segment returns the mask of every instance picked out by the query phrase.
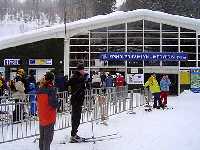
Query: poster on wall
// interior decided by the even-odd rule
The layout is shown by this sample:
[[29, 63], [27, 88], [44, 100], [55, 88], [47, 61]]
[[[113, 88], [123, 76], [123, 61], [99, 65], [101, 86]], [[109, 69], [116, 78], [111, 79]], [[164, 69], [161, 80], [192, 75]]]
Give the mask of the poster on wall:
[[190, 70], [181, 70], [180, 73], [180, 84], [185, 85], [191, 84], [190, 83]]
[[5, 78], [5, 67], [0, 67], [0, 72]]
[[127, 74], [127, 83], [130, 84], [144, 84], [144, 75], [142, 74]]
[[191, 91], [195, 93], [200, 93], [200, 68], [192, 68], [191, 71]]

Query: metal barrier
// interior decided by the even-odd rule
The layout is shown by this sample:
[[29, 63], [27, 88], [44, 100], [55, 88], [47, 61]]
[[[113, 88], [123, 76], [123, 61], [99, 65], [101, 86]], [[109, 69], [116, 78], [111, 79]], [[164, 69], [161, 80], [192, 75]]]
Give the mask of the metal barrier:
[[[1, 101], [0, 106], [0, 143], [3, 143], [39, 135], [39, 124], [37, 114], [36, 95], [32, 94], [29, 94], [24, 97], [20, 96], [8, 96], [0, 97]], [[108, 119], [108, 117], [125, 111], [129, 110], [133, 111], [134, 108], [140, 106], [144, 104], [144, 97], [140, 89], [129, 91], [127, 87], [118, 87], [116, 88], [109, 88], [105, 89], [97, 88], [90, 90], [86, 90], [85, 100], [83, 105], [81, 123], [89, 122], [94, 120], [97, 121], [103, 121]], [[55, 130], [60, 130], [71, 126], [71, 115], [70, 96], [66, 91], [57, 93], [59, 100], [60, 106], [58, 110], [56, 123], [55, 126]]]

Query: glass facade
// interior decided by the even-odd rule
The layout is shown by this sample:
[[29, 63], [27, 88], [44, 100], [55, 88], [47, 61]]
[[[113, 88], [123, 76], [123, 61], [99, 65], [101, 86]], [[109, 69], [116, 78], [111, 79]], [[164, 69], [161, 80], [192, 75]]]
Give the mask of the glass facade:
[[[134, 67], [137, 68], [143, 68], [146, 66], [180, 66], [180, 68], [191, 67], [198, 67], [200, 63], [198, 52], [199, 48], [198, 44], [200, 41], [197, 36], [196, 31], [186, 29], [159, 23], [156, 23], [144, 20], [140, 20], [140, 21], [121, 24], [102, 28], [89, 31], [86, 35], [78, 35], [70, 38], [70, 69], [73, 69], [78, 62], [84, 62], [85, 66], [90, 70], [100, 70], [104, 69], [125, 70], [129, 73], [130, 68]], [[100, 61], [99, 57], [101, 52], [187, 52], [189, 60], [185, 62], [167, 61], [116, 61], [103, 61], [105, 62]]]

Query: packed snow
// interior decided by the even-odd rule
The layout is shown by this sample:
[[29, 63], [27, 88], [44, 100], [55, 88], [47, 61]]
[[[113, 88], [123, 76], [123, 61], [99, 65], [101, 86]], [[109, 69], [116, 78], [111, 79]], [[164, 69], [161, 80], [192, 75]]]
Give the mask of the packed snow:
[[[137, 114], [130, 114], [126, 112], [110, 117], [108, 123], [108, 127], [102, 124], [98, 124], [94, 123], [94, 136], [98, 136], [116, 133], [119, 133], [113, 137], [117, 137], [114, 139], [96, 142], [96, 143], [76, 143], [58, 144], [65, 139], [69, 139], [70, 132], [70, 128], [58, 131], [55, 132], [53, 143], [51, 145], [51, 150], [80, 150], [112, 150], [110, 149], [118, 150], [132, 150], [130, 149], [139, 150], [200, 150], [200, 145], [199, 141], [200, 137], [199, 130], [200, 132], [200, 123], [199, 119], [200, 109], [199, 110], [200, 102], [200, 94], [195, 94], [189, 91], [186, 91], [177, 97], [169, 97], [168, 107], [173, 109], [161, 110], [155, 109], [151, 112], [144, 111], [144, 107], [136, 108], [134, 110]], [[8, 143], [0, 144], [0, 149], [13, 150], [39, 150], [38, 146], [38, 142], [33, 143], [34, 138], [26, 139]], [[79, 126], [79, 135], [85, 137], [92, 137], [92, 123], [86, 123]]]

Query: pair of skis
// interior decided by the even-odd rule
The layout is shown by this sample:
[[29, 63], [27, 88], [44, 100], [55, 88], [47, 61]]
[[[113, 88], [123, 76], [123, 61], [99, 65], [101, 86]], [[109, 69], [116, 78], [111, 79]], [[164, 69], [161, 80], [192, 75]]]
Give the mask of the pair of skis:
[[[100, 141], [105, 141], [115, 139], [121, 138], [121, 136], [117, 136], [118, 133], [113, 133], [115, 134], [111, 134], [100, 136], [85, 138], [83, 138], [83, 140], [79, 142], [76, 143], [86, 143], [93, 142], [94, 143]], [[69, 143], [66, 141], [62, 141], [64, 142], [60, 142], [60, 144], [65, 144]]]

